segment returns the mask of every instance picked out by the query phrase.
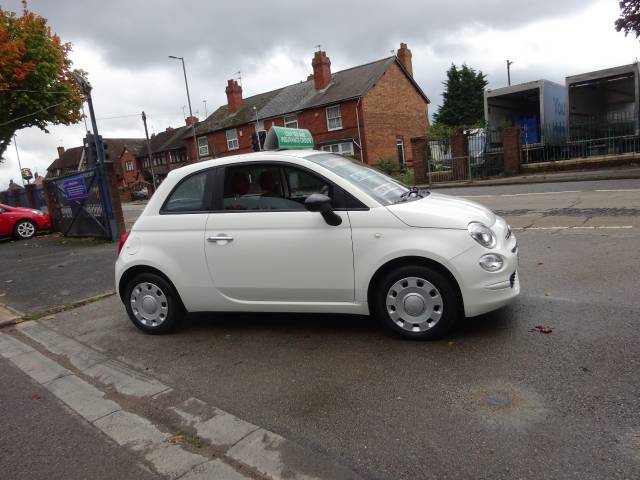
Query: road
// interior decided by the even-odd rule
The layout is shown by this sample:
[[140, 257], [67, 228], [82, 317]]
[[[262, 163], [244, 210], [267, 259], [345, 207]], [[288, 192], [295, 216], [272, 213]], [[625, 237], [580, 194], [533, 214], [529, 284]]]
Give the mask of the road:
[[[116, 297], [43, 321], [47, 325], [155, 377], [174, 388], [335, 459], [367, 478], [384, 479], [513, 479], [640, 478], [640, 385], [638, 381], [640, 331], [636, 325], [640, 314], [640, 179], [437, 190], [470, 198], [498, 211], [514, 226], [520, 247], [522, 294], [516, 303], [492, 314], [462, 321], [446, 340], [424, 343], [407, 341], [391, 336], [365, 317], [302, 315], [215, 314], [190, 316], [175, 335], [160, 337], [144, 336], [131, 325]], [[551, 333], [542, 333], [535, 327], [548, 327]]]

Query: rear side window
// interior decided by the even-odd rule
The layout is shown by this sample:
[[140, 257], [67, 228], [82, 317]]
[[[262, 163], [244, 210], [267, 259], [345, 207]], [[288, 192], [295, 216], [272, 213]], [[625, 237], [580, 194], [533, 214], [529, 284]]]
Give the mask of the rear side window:
[[165, 213], [196, 212], [208, 211], [210, 195], [207, 194], [208, 177], [213, 174], [213, 171], [205, 171], [193, 175], [183, 180], [172, 192], [166, 201], [162, 210]]

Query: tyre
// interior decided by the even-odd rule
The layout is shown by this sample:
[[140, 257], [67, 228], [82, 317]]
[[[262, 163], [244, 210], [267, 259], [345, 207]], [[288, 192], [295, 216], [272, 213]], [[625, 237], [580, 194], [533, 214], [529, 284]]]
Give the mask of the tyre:
[[37, 225], [33, 221], [26, 219], [17, 222], [14, 228], [14, 237], [17, 239], [25, 240], [33, 237], [37, 231]]
[[185, 310], [178, 294], [171, 284], [162, 277], [152, 273], [143, 273], [135, 276], [127, 285], [124, 297], [125, 306], [129, 317], [136, 327], [148, 334], [164, 334], [173, 331], [185, 316]]
[[395, 269], [386, 274], [378, 281], [373, 293], [374, 297], [372, 301], [374, 315], [386, 326], [403, 337], [415, 339], [428, 340], [440, 338], [452, 328], [459, 314], [460, 306], [454, 287], [449, 279], [433, 269], [421, 266], [403, 266]]

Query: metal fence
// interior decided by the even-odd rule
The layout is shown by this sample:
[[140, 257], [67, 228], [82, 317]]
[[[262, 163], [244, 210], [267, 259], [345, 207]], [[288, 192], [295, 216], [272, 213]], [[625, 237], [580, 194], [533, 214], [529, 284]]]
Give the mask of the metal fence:
[[436, 183], [466, 181], [497, 175], [503, 172], [503, 159], [502, 134], [500, 130], [478, 128], [464, 131], [463, 144], [452, 148], [451, 139], [429, 140], [428, 145], [427, 172], [429, 183]]
[[91, 236], [112, 239], [110, 222], [103, 205], [95, 169], [93, 169], [46, 180], [45, 187], [51, 192], [54, 201], [53, 212], [49, 212], [56, 229], [61, 231], [65, 236]]
[[[532, 143], [522, 142], [522, 162], [526, 164], [594, 157], [610, 157], [628, 154], [640, 153], [640, 133], [638, 129], [638, 119], [636, 115], [628, 112], [617, 112], [597, 117], [583, 117], [572, 115], [568, 123], [547, 126], [543, 128], [539, 143]], [[527, 132], [523, 131], [522, 135], [525, 139]]]

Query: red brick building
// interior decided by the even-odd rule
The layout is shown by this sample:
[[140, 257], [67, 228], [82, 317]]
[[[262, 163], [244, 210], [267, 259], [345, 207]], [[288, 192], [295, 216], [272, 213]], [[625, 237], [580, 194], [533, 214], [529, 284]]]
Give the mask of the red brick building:
[[188, 131], [184, 136], [189, 160], [201, 160], [253, 151], [251, 135], [275, 125], [308, 129], [312, 134], [317, 148], [354, 156], [369, 164], [376, 164], [382, 160], [390, 160], [403, 165], [412, 165], [410, 138], [424, 135], [428, 127], [428, 108], [429, 100], [413, 78], [411, 52], [403, 42], [396, 55], [332, 74], [330, 58], [322, 51], [316, 52], [312, 61], [313, 73], [303, 82], [246, 98], [242, 98], [242, 86], [234, 80], [229, 80], [226, 88], [227, 104], [220, 107], [196, 127], [198, 154]]

